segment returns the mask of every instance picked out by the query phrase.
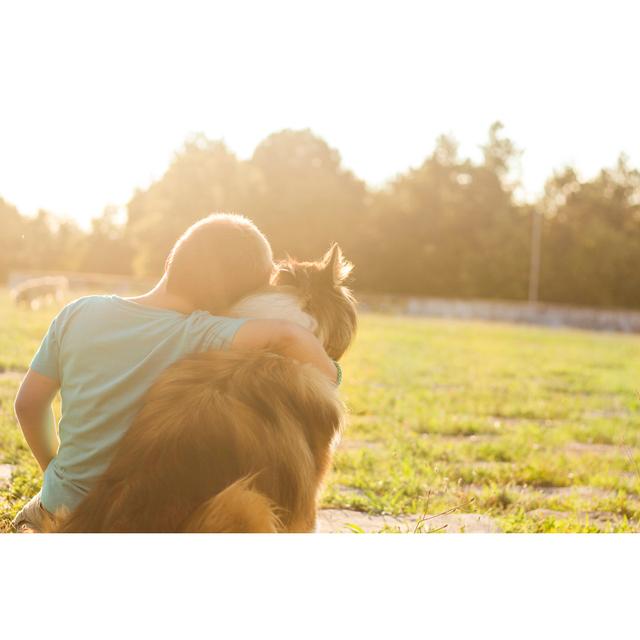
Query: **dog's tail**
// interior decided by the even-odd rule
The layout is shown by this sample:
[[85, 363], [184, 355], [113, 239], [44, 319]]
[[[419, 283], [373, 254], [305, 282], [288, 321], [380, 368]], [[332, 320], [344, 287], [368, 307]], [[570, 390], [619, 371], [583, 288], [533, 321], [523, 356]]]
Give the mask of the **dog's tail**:
[[181, 527], [181, 532], [190, 533], [276, 533], [282, 529], [274, 506], [266, 496], [252, 487], [253, 477], [248, 477], [235, 482], [218, 494], [200, 505], [186, 520]]

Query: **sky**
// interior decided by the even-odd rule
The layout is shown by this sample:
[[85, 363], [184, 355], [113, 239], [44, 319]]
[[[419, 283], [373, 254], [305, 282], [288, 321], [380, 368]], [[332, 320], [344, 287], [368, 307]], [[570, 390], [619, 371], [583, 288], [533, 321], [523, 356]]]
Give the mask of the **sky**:
[[452, 134], [459, 142], [461, 154], [477, 160], [491, 122], [501, 120], [506, 134], [522, 149], [521, 170], [525, 198], [535, 198], [552, 172], [571, 163], [585, 179], [614, 164], [620, 152], [628, 153], [632, 165], [640, 167], [640, 99], [637, 31], [640, 8], [634, 1], [579, 2], [554, 0], [413, 2], [395, 1], [200, 2], [180, 1], [41, 2], [0, 0], [0, 196], [28, 215], [42, 208], [85, 225], [108, 205], [124, 206], [137, 187], [143, 188], [162, 175], [187, 136], [198, 131], [225, 142], [240, 158], [249, 158], [257, 144], [269, 134], [285, 128], [309, 128], [339, 150], [344, 166], [375, 187], [425, 160], [440, 133]]

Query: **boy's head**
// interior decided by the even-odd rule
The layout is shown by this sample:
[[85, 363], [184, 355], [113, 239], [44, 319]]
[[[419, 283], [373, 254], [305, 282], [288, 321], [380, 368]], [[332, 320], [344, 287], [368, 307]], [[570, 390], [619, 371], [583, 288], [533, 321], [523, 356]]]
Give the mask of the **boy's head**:
[[189, 227], [174, 245], [166, 261], [167, 292], [180, 297], [193, 304], [195, 308], [218, 314], [249, 293], [268, 285], [274, 270], [272, 250], [266, 238], [250, 220], [239, 214], [210, 214]]

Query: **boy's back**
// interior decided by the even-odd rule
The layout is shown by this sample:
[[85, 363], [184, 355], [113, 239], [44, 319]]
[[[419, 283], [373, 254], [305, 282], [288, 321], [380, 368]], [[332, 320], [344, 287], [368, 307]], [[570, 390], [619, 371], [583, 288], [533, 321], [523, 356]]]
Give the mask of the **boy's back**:
[[60, 450], [45, 471], [41, 500], [44, 507], [53, 514], [61, 505], [74, 509], [94, 482], [107, 467], [114, 447], [130, 424], [141, 405], [144, 394], [161, 371], [187, 353], [226, 348], [244, 320], [213, 316], [201, 310], [187, 315], [171, 310], [148, 307], [116, 296], [89, 296], [75, 301], [64, 308], [53, 322], [30, 366], [34, 371], [59, 381], [62, 400], [62, 417], [59, 424]]

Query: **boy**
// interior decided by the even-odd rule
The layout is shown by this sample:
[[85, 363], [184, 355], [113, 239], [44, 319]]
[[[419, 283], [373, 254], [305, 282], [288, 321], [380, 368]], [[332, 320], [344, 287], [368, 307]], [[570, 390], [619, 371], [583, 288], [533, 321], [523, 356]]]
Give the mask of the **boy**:
[[[54, 514], [60, 508], [74, 509], [108, 465], [115, 446], [139, 410], [145, 392], [161, 372], [185, 354], [213, 349], [267, 349], [316, 366], [335, 382], [337, 370], [314, 335], [292, 323], [276, 320], [231, 319], [218, 315], [242, 297], [268, 284], [275, 269], [269, 243], [251, 221], [238, 215], [214, 214], [192, 225], [175, 244], [167, 260], [163, 277], [151, 291], [139, 297], [123, 298], [113, 295], [83, 297], [67, 305], [54, 319], [20, 387], [15, 402], [15, 413], [24, 435], [44, 474], [42, 490], [16, 515], [13, 524], [18, 531], [38, 531], [45, 513]], [[58, 439], [50, 403], [60, 389], [62, 408]]]

